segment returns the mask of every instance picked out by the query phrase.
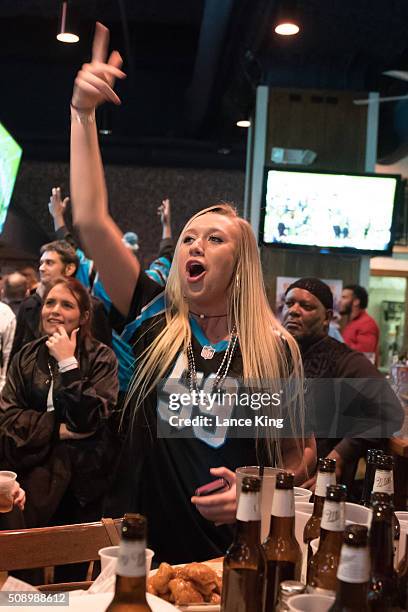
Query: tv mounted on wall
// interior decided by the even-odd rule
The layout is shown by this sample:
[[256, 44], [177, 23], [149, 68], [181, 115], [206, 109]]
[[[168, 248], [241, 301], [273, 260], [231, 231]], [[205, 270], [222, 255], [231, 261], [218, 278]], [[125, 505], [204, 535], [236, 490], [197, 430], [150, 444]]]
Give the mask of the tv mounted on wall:
[[22, 150], [4, 126], [0, 122], [0, 233], [2, 232], [6, 218], [21, 158]]
[[323, 252], [363, 253], [373, 255], [390, 253], [392, 249], [396, 203], [400, 192], [400, 175], [366, 174], [279, 169], [265, 168], [260, 229], [260, 240], [262, 244], [286, 248], [298, 248]]

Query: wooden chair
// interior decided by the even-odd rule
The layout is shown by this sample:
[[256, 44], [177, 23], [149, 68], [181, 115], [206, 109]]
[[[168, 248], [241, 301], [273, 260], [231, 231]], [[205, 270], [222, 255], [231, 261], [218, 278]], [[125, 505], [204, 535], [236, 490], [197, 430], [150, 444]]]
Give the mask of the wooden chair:
[[[113, 520], [108, 518], [99, 522], [30, 529], [0, 531], [0, 573], [18, 570], [29, 570], [37, 568], [44, 568], [44, 584], [39, 588], [44, 591], [51, 590], [71, 590], [75, 588], [86, 588], [90, 586], [95, 561], [99, 560], [98, 550], [103, 547], [119, 544], [122, 519]], [[87, 581], [80, 583], [61, 583], [57, 585], [51, 584], [54, 574], [48, 570], [60, 565], [79, 563], [89, 562]]]

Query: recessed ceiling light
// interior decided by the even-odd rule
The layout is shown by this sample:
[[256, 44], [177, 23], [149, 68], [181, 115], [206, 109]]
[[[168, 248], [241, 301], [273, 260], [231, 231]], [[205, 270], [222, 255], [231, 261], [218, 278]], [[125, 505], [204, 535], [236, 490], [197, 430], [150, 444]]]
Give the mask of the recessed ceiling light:
[[240, 120], [236, 122], [236, 125], [237, 127], [248, 128], [251, 126], [251, 122], [248, 120]]
[[289, 22], [284, 22], [286, 23], [281, 23], [276, 26], [275, 29], [275, 33], [276, 33], [283, 36], [290, 36], [294, 35], [298, 33], [300, 28], [297, 24]]

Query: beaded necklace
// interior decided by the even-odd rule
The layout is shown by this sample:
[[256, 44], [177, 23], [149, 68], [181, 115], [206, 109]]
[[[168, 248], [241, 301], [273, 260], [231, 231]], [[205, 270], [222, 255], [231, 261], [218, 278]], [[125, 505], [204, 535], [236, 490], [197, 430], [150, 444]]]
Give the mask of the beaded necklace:
[[[212, 389], [213, 393], [217, 391], [222, 385], [228, 373], [236, 346], [238, 337], [235, 324], [231, 331], [230, 338], [223, 359], [215, 377]], [[187, 348], [188, 368], [188, 373], [190, 393], [194, 391], [198, 391], [197, 380], [197, 374], [194, 356], [191, 340]]]

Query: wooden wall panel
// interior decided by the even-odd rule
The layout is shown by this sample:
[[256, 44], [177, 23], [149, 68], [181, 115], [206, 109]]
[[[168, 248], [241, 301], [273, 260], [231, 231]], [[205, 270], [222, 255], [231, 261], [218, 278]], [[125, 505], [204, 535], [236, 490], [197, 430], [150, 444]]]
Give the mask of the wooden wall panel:
[[266, 153], [266, 164], [270, 163], [272, 147], [311, 149], [317, 153], [317, 159], [308, 169], [339, 170], [361, 172], [365, 172], [365, 159], [367, 107], [353, 104], [353, 99], [363, 97], [367, 94], [348, 92], [301, 90], [271, 89], [269, 93], [268, 126]]

